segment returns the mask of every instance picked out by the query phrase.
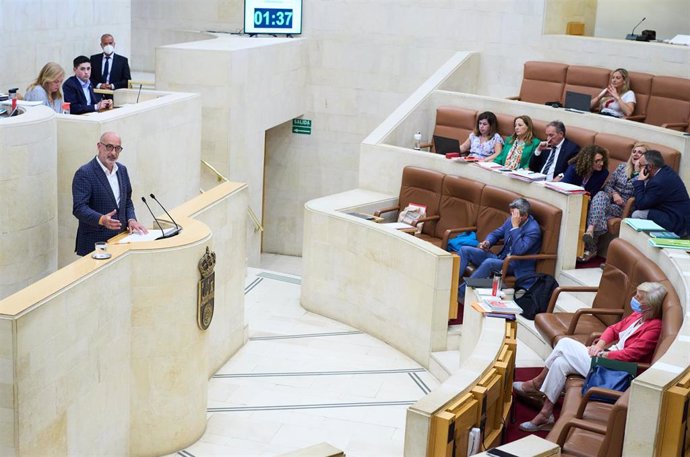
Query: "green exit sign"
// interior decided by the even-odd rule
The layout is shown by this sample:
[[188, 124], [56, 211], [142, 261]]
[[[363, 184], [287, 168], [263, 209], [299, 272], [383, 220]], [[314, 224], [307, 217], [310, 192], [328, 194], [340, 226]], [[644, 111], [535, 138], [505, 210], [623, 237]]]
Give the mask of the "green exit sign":
[[296, 118], [292, 120], [292, 133], [310, 135], [312, 131], [312, 121], [307, 119]]

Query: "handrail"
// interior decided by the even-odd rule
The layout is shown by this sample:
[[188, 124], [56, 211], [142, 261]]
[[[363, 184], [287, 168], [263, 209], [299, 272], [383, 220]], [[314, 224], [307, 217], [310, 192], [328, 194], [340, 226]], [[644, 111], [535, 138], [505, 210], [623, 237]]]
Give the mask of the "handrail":
[[201, 163], [211, 170], [216, 176], [216, 178], [219, 183], [225, 181], [225, 182], [229, 181], [224, 175], [219, 172], [216, 168], [206, 161], [202, 159], [201, 158]]
[[254, 224], [255, 228], [254, 229], [255, 232], [259, 231], [262, 232], [264, 231], [264, 228], [251, 208], [252, 207], [247, 206], [248, 213], [250, 218]]
[[[258, 231], [263, 232], [264, 228], [256, 215], [249, 206], [247, 208], [248, 214], [254, 225], [254, 231], [256, 232]], [[224, 182], [230, 181], [213, 166], [205, 160], [201, 159], [201, 163], [211, 170], [216, 176], [217, 182]], [[201, 188], [200, 191], [202, 193], [205, 191]]]

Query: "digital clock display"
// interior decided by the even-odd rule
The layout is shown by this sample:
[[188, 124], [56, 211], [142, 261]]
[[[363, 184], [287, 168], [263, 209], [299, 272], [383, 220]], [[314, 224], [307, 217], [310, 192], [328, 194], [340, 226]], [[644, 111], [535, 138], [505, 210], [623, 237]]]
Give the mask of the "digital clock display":
[[293, 11], [289, 9], [256, 8], [254, 12], [254, 26], [258, 28], [275, 28], [279, 29], [288, 28], [288, 29], [292, 28], [293, 20]]
[[245, 0], [244, 21], [244, 32], [250, 34], [301, 34], [302, 30], [302, 0]]

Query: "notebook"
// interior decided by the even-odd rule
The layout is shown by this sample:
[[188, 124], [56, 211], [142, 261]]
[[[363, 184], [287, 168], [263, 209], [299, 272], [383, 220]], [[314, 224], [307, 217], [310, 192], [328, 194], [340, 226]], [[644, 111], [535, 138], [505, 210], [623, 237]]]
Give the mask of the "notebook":
[[591, 95], [575, 92], [567, 91], [565, 98], [565, 108], [570, 110], [574, 110], [586, 112], [590, 112], [591, 99], [592, 99]]

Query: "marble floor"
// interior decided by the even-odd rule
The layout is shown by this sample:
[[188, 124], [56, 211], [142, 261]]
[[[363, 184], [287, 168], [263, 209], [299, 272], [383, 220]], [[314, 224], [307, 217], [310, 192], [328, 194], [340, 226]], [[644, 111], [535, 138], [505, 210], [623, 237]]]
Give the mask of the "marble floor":
[[[250, 341], [209, 381], [207, 429], [200, 440], [174, 455], [190, 457], [215, 456], [273, 456], [325, 442], [345, 451], [348, 456], [402, 456], [403, 450], [406, 408], [440, 384], [433, 376], [415, 362], [386, 344], [351, 327], [304, 310], [299, 304], [300, 284], [301, 258], [263, 254], [260, 269], [249, 268], [245, 284], [245, 315]], [[524, 345], [518, 345], [518, 366], [538, 366], [544, 362]]]

